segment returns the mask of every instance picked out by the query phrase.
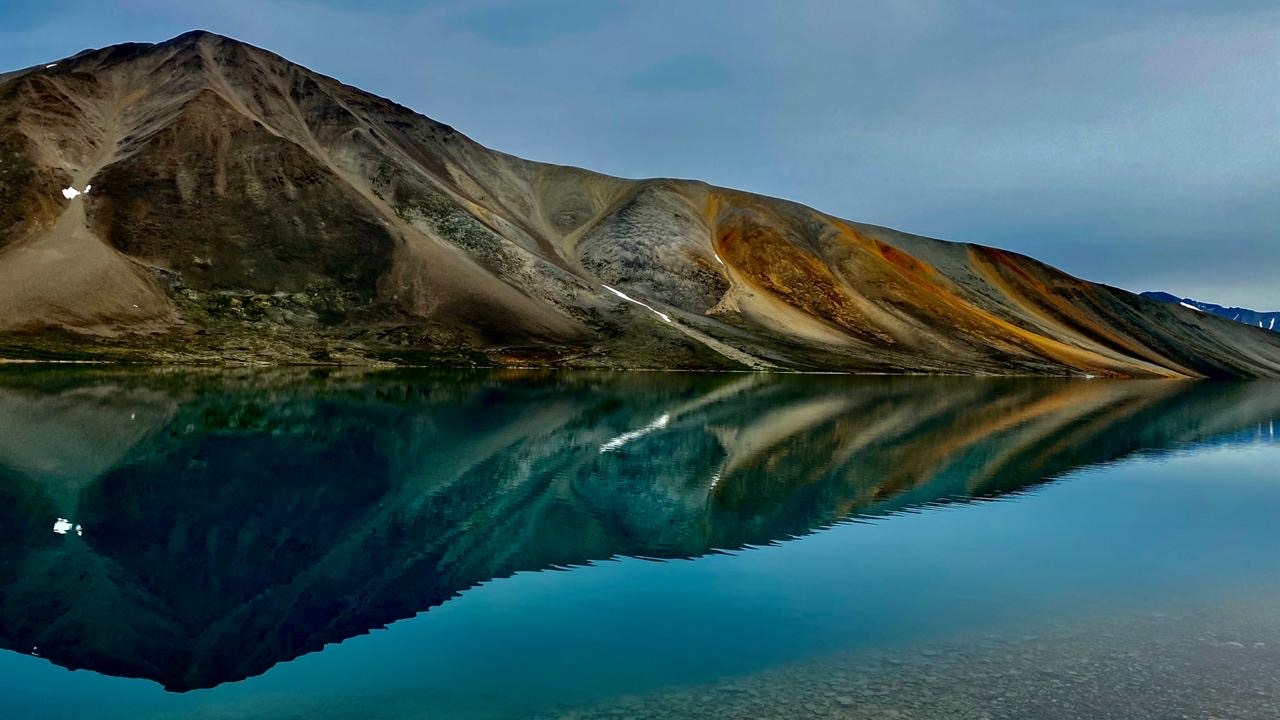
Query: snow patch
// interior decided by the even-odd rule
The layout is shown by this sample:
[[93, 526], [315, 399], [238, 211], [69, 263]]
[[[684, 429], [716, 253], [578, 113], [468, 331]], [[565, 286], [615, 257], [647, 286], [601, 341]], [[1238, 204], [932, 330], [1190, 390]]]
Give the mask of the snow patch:
[[637, 430], [624, 433], [612, 439], [600, 446], [600, 454], [611, 452], [620, 448], [631, 442], [644, 436], [656, 430], [664, 428], [668, 425], [670, 418], [670, 414], [664, 414], [644, 427]]
[[1276, 319], [1272, 318], [1268, 329], [1273, 330], [1274, 330]]
[[57, 63], [50, 63], [52, 64], [48, 64], [44, 67], [47, 69], [50, 69], [55, 67], [59, 64]]
[[86, 185], [83, 191], [77, 190], [73, 185], [61, 190], [63, 197], [69, 200], [73, 200], [77, 197], [84, 194], [88, 194], [92, 188], [92, 185]]
[[1201, 309], [1191, 304], [1184, 302], [1180, 302], [1179, 304], [1184, 307], [1191, 309], [1197, 312], [1205, 312]]
[[671, 319], [669, 315], [661, 312], [646, 303], [633, 299], [624, 293], [614, 288], [607, 285], [602, 285], [602, 287], [620, 298], [624, 300], [643, 307], [649, 310], [665, 322], [670, 323]]

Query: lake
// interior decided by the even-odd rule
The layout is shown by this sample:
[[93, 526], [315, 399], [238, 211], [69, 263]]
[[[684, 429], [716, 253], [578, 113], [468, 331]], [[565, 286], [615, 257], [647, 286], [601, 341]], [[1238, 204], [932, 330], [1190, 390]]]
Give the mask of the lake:
[[1280, 443], [1280, 383], [517, 371], [208, 370], [10, 367], [0, 380], [0, 718], [988, 718], [1280, 718]]

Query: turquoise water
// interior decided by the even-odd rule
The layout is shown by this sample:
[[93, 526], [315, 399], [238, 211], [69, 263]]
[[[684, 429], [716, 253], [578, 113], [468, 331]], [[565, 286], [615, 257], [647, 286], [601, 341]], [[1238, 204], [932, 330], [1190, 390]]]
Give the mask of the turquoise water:
[[861, 653], [916, 655], [934, 646], [1045, 634], [1047, 629], [1203, 605], [1280, 598], [1276, 514], [1280, 507], [1280, 384], [526, 372], [177, 372], [23, 370], [0, 376], [0, 718], [300, 717], [550, 717]]

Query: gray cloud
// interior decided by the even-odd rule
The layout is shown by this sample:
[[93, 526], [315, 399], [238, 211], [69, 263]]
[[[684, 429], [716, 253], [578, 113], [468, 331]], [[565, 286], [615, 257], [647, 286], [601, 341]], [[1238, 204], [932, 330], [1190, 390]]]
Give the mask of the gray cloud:
[[593, 0], [541, 0], [537, 2], [510, 0], [509, 1], [461, 7], [451, 18], [453, 25], [484, 39], [501, 45], [520, 46], [542, 45], [560, 38], [575, 35], [598, 28], [616, 10], [610, 3]]
[[489, 146], [535, 159], [578, 165], [626, 176], [688, 176], [800, 201], [833, 214], [949, 239], [993, 244], [1037, 256], [1077, 275], [1136, 290], [1162, 289], [1224, 303], [1280, 309], [1280, 201], [1280, 10], [1273, 2], [1089, 1], [1066, 4], [927, 0], [881, 3], [828, 0], [641, 2], [459, 0], [350, 6], [330, 1], [230, 0], [204, 9], [148, 0], [132, 0], [111, 8], [99, 5], [30, 7], [17, 27], [0, 11], [0, 67], [20, 67], [126, 39], [158, 40], [198, 26], [242, 38], [450, 123]]
[[48, 19], [49, 15], [47, 9], [48, 3], [42, 0], [7, 0], [0, 11], [0, 17], [9, 32], [24, 31], [37, 27]]
[[704, 53], [688, 53], [664, 60], [630, 76], [625, 82], [625, 86], [633, 90], [655, 93], [686, 92], [706, 92], [722, 88], [731, 82], [731, 74], [718, 60]]

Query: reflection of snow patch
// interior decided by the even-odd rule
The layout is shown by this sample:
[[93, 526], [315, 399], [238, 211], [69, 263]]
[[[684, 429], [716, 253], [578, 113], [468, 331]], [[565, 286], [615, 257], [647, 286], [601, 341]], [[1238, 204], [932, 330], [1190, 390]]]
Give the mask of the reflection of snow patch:
[[83, 529], [81, 525], [71, 523], [67, 518], [57, 518], [53, 526], [53, 530], [56, 534], [65, 535], [74, 529], [77, 536], [83, 536]]
[[656, 430], [666, 427], [670, 420], [670, 414], [664, 414], [643, 428], [620, 435], [603, 444], [600, 448], [600, 453], [607, 453], [619, 449], [627, 444]]
[[670, 323], [671, 319], [669, 315], [659, 311], [647, 304], [632, 298], [620, 291], [607, 285], [602, 285], [602, 287], [622, 299], [629, 302], [644, 307], [652, 312], [665, 322]]
[[714, 256], [717, 262], [721, 264], [722, 266], [726, 264], [724, 262], [721, 258], [718, 254], [719, 253], [714, 253]]

